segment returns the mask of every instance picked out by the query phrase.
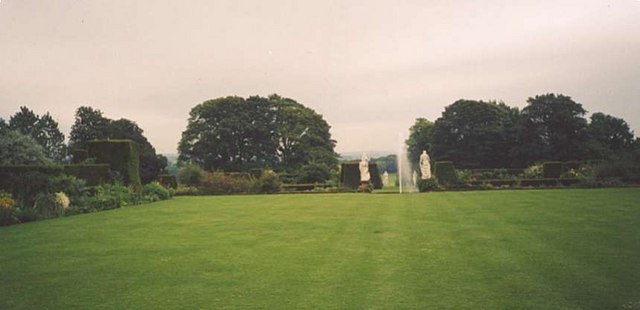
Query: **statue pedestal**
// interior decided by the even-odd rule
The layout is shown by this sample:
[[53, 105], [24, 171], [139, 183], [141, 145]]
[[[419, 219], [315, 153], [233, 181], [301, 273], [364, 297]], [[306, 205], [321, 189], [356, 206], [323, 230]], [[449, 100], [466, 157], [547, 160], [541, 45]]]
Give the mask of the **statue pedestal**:
[[370, 182], [368, 181], [361, 181], [359, 186], [358, 191], [363, 192], [371, 192], [370, 186]]

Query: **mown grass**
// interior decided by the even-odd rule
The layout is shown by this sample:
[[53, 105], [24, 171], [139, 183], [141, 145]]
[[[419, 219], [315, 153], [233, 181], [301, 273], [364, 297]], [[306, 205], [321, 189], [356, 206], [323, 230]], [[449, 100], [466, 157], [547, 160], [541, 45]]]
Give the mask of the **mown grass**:
[[181, 197], [174, 200], [104, 212], [0, 228], [0, 309], [39, 308], [137, 309], [142, 308], [377, 308], [460, 308], [617, 309], [640, 305], [640, 189], [604, 189], [600, 190], [534, 190], [436, 193], [403, 195], [341, 194], [205, 197]]

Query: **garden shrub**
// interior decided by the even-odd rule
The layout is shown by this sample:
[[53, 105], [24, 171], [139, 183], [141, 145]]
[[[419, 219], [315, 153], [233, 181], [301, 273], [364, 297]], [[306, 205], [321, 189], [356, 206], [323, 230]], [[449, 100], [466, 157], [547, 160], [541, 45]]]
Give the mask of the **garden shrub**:
[[520, 186], [523, 187], [554, 187], [559, 185], [558, 180], [560, 179], [552, 178], [543, 178], [539, 179], [521, 179], [520, 182]]
[[111, 167], [107, 164], [78, 164], [74, 165], [67, 165], [63, 167], [64, 173], [77, 177], [77, 178], [85, 180], [87, 185], [92, 186], [100, 185], [101, 184], [112, 181], [112, 177], [109, 171]]
[[10, 225], [18, 221], [14, 214], [16, 206], [16, 203], [11, 194], [1, 191], [0, 192], [0, 226]]
[[281, 190], [282, 183], [278, 175], [274, 171], [270, 170], [266, 170], [261, 173], [259, 180], [260, 184], [260, 193], [275, 193]]
[[194, 186], [191, 186], [179, 185], [176, 190], [175, 195], [178, 196], [188, 196], [199, 195], [200, 193], [198, 188]]
[[543, 168], [542, 164], [535, 164], [530, 166], [525, 169], [524, 170], [520, 176], [521, 178], [526, 179], [538, 179], [543, 177]]
[[551, 161], [543, 163], [543, 178], [548, 179], [555, 179], [560, 178], [561, 175], [563, 171], [563, 162]]
[[321, 183], [325, 182], [330, 179], [331, 175], [330, 169], [327, 165], [319, 163], [311, 163], [301, 167], [298, 172], [297, 183]]
[[136, 143], [130, 140], [103, 140], [99, 141], [90, 141], [87, 145], [87, 149], [89, 157], [96, 158], [96, 163], [109, 164], [111, 170], [118, 172], [122, 178], [123, 184], [131, 185], [137, 189], [141, 187], [141, 183], [139, 171], [139, 156]]
[[158, 183], [167, 188], [171, 188], [175, 190], [178, 186], [177, 180], [175, 176], [173, 175], [167, 174], [163, 174], [158, 176]]
[[143, 189], [142, 193], [147, 201], [152, 201], [165, 200], [169, 199], [173, 196], [173, 192], [168, 189], [164, 187], [158, 182], [152, 182], [143, 186]]
[[33, 207], [37, 212], [39, 216], [43, 218], [47, 218], [63, 216], [65, 211], [69, 206], [70, 202], [68, 197], [62, 192], [56, 193], [49, 193], [39, 194], [37, 197]]
[[438, 184], [446, 186], [453, 185], [458, 183], [457, 174], [454, 167], [453, 163], [450, 161], [437, 161], [434, 165], [434, 175], [437, 180]]
[[420, 192], [425, 192], [432, 191], [438, 189], [438, 184], [436, 179], [434, 178], [430, 178], [428, 179], [419, 179], [417, 182], [417, 186]]
[[35, 201], [36, 196], [41, 193], [50, 193], [55, 191], [51, 187], [51, 178], [62, 174], [62, 166], [53, 165], [49, 166], [34, 166], [16, 165], [14, 166], [0, 166], [0, 189], [11, 193], [20, 206], [27, 206], [31, 207]]
[[257, 193], [259, 190], [259, 184], [257, 184], [256, 180], [246, 173], [232, 173], [226, 174], [222, 172], [205, 172], [203, 179], [199, 188], [201, 194], [209, 195], [213, 195], [237, 193]]
[[16, 209], [14, 213], [18, 223], [25, 223], [35, 221], [38, 219], [38, 213], [34, 208], [28, 207], [20, 207]]
[[180, 169], [178, 177], [179, 183], [189, 186], [196, 186], [200, 185], [204, 176], [204, 171], [199, 165], [193, 164], [188, 164]]

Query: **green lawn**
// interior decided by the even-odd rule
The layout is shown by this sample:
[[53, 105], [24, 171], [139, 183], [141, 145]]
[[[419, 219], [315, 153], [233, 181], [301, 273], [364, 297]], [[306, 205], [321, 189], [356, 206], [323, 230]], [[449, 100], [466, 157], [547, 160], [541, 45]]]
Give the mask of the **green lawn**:
[[541, 190], [450, 192], [400, 195], [390, 194], [334, 194], [206, 197], [182, 197], [169, 201], [97, 213], [0, 228], [0, 309], [69, 308], [99, 309], [180, 308], [377, 308], [457, 308], [620, 309], [640, 306], [640, 189], [604, 189], [600, 190]]

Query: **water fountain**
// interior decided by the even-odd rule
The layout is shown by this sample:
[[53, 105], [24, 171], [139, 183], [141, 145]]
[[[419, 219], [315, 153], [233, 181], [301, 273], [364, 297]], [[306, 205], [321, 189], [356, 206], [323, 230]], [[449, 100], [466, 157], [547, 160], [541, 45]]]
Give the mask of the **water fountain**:
[[417, 192], [417, 188], [413, 181], [413, 170], [411, 162], [409, 158], [404, 136], [400, 133], [399, 138], [400, 143], [398, 147], [397, 156], [397, 177], [399, 189], [399, 193], [406, 193]]

